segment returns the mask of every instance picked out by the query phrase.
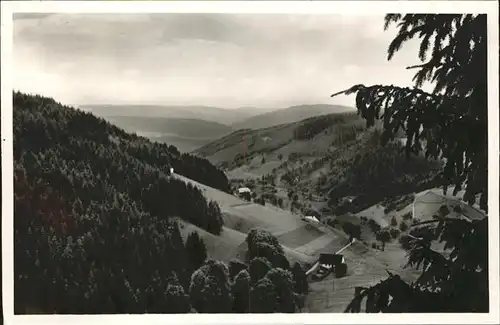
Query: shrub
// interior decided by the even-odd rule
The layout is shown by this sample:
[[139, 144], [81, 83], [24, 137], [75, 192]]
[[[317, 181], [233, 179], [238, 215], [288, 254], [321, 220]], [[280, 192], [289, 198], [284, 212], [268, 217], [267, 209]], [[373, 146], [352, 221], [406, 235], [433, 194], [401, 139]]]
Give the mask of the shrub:
[[397, 220], [395, 216], [394, 215], [391, 219], [391, 226], [396, 227], [398, 224]]
[[411, 247], [411, 239], [408, 235], [404, 234], [403, 235], [399, 237], [399, 242], [404, 250], [408, 251]]
[[399, 226], [400, 231], [403, 232], [407, 231], [409, 227], [408, 226], [405, 222], [401, 222]]
[[397, 228], [391, 228], [390, 231], [391, 236], [394, 240], [395, 239], [399, 236], [400, 232], [401, 231]]

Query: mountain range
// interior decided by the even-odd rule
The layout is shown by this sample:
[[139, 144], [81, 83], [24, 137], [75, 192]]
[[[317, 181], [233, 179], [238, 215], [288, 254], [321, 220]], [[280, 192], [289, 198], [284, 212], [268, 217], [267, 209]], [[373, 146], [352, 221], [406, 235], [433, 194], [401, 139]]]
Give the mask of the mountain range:
[[354, 111], [350, 107], [322, 104], [315, 105], [300, 105], [274, 110], [268, 108], [244, 107], [233, 109], [228, 109], [209, 106], [171, 106], [149, 105], [83, 105], [78, 108], [105, 119], [129, 132], [136, 133], [149, 139], [174, 145], [182, 152], [190, 152], [226, 135], [241, 129], [258, 129], [283, 124], [296, 122], [313, 116], [350, 111]]

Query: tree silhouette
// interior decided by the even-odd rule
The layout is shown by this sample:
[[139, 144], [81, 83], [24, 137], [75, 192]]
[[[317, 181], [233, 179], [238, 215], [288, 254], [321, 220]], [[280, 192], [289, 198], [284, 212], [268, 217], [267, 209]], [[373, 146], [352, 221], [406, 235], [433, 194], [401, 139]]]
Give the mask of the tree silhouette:
[[205, 264], [192, 275], [190, 289], [190, 300], [193, 307], [200, 313], [230, 313], [232, 306], [232, 299], [229, 281], [229, 273], [226, 265], [221, 262], [212, 260], [207, 260]]
[[273, 313], [277, 308], [277, 297], [274, 285], [270, 279], [265, 277], [260, 280], [251, 288], [250, 292], [250, 296], [249, 309], [251, 313]]
[[390, 231], [385, 229], [380, 231], [376, 234], [376, 239], [382, 243], [382, 252], [383, 250], [384, 252], [386, 243], [390, 241], [392, 237]]
[[[407, 139], [405, 150], [407, 158], [424, 151], [426, 157], [445, 160], [445, 165], [438, 179], [445, 192], [450, 184], [455, 186], [454, 194], [465, 187], [464, 200], [473, 205], [478, 195], [480, 207], [487, 212], [488, 193], [487, 184], [487, 52], [486, 15], [464, 15], [424, 14], [412, 15], [390, 14], [385, 17], [385, 28], [394, 23], [398, 23], [399, 32], [388, 48], [388, 58], [391, 59], [407, 40], [417, 36], [421, 39], [419, 57], [423, 64], [411, 67], [416, 70], [414, 88], [377, 85], [373, 86], [357, 85], [339, 93], [356, 93], [356, 107], [369, 127], [374, 125], [376, 119], [382, 119], [384, 128], [381, 141], [386, 144], [400, 129], [405, 132]], [[445, 244], [451, 255], [447, 256], [433, 250], [427, 237], [413, 240], [409, 251], [408, 264], [422, 268], [422, 274], [414, 283], [408, 284], [398, 276], [390, 274], [389, 278], [370, 288], [357, 288], [355, 297], [345, 311], [358, 313], [364, 300], [367, 312], [487, 312], [489, 308], [487, 218], [472, 221], [466, 218], [442, 218], [425, 222], [430, 237]], [[420, 89], [424, 82], [435, 82], [434, 92], [428, 93]]]
[[195, 270], [202, 266], [205, 261], [207, 257], [207, 252], [206, 247], [202, 239], [197, 232], [193, 232], [188, 235], [186, 242], [186, 248], [188, 255], [188, 261], [189, 259], [191, 270]]
[[235, 276], [243, 270], [247, 270], [248, 272], [248, 266], [244, 263], [243, 263], [238, 260], [234, 259], [229, 262], [229, 271], [230, 279], [233, 280]]
[[306, 275], [304, 270], [298, 262], [295, 262], [292, 268], [292, 272], [295, 285], [295, 292], [303, 294], [307, 293], [309, 289]]
[[258, 257], [251, 260], [249, 268], [251, 277], [251, 281], [253, 285], [255, 283], [264, 277], [267, 273], [269, 271], [273, 268], [271, 264], [266, 258], [262, 257]]
[[234, 298], [233, 305], [233, 311], [236, 313], [244, 313], [248, 312], [249, 305], [250, 285], [250, 276], [247, 270], [241, 270], [235, 277], [232, 286], [232, 293]]
[[189, 295], [186, 294], [183, 287], [179, 282], [174, 280], [170, 282], [167, 286], [165, 293], [167, 310], [164, 312], [169, 313], [173, 313], [177, 314], [184, 313], [189, 313], [190, 309]]
[[274, 293], [276, 296], [276, 305], [275, 312], [287, 313], [291, 313], [295, 312], [297, 307], [296, 302], [296, 297], [294, 293], [294, 286], [292, 273], [290, 271], [279, 268], [274, 268], [267, 273], [265, 277], [269, 279], [273, 284], [274, 289]]

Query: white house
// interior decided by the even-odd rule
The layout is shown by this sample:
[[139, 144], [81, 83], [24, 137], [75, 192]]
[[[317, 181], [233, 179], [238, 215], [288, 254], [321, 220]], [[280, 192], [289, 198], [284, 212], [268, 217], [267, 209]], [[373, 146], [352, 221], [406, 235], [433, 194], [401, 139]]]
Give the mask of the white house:
[[243, 195], [245, 193], [250, 193], [251, 195], [251, 191], [250, 189], [246, 187], [243, 187], [238, 189], [238, 193], [239, 195]]
[[306, 221], [319, 222], [317, 223], [321, 222], [314, 216], [307, 216], [304, 218]]

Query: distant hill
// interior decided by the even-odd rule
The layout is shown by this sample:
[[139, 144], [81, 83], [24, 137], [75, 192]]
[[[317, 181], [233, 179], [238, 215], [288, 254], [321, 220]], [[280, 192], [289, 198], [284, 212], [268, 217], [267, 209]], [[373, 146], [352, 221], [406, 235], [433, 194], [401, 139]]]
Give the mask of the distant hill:
[[182, 118], [185, 119], [197, 119], [216, 122], [224, 124], [231, 124], [245, 119], [254, 115], [247, 110], [227, 109], [209, 106], [180, 106], [158, 105], [119, 105], [97, 104], [95, 105], [80, 105], [79, 108], [83, 110], [92, 112], [94, 115], [102, 117], [122, 116], [137, 117], [137, 116], [144, 117]]
[[277, 125], [296, 122], [311, 117], [334, 113], [339, 113], [351, 111], [355, 109], [345, 106], [322, 104], [317, 104], [315, 105], [299, 105], [273, 111], [250, 117], [242, 121], [233, 122], [232, 127], [235, 129], [249, 128], [250, 129], [257, 129], [269, 127]]
[[[194, 270], [188, 260], [191, 252], [183, 242], [195, 230], [205, 239], [208, 256], [227, 262], [234, 258], [247, 262], [246, 232], [256, 227], [266, 230], [277, 238], [277, 242], [290, 262], [313, 263], [324, 249], [336, 251], [346, 245], [347, 235], [323, 225], [311, 226], [295, 214], [273, 207], [245, 201], [232, 195], [225, 175], [205, 159], [179, 152], [173, 147], [130, 134], [102, 119], [60, 104], [50, 98], [14, 93], [13, 107], [14, 151], [14, 218], [15, 312], [19, 314], [31, 313], [90, 314], [117, 313], [185, 313], [191, 310], [181, 302], [190, 299], [190, 278]], [[175, 174], [169, 175], [170, 166], [175, 167]]]
[[[198, 232], [205, 242], [208, 256], [226, 262], [234, 258], [247, 263], [248, 244], [246, 234], [256, 226], [273, 235], [289, 261], [307, 270], [323, 252], [334, 253], [342, 249], [349, 266], [346, 276], [335, 280], [335, 288], [328, 280], [313, 281], [304, 308], [312, 312], [330, 311], [339, 312], [345, 309], [357, 286], [366, 285], [386, 275], [385, 269], [401, 271], [404, 250], [394, 246], [395, 256], [376, 251], [360, 241], [347, 245], [349, 237], [341, 227], [331, 227], [321, 215], [322, 222], [313, 224], [303, 220], [299, 205], [311, 207], [311, 193], [327, 196], [330, 191], [337, 196], [379, 193], [380, 185], [411, 185], [413, 180], [405, 176], [414, 172], [415, 166], [427, 173], [427, 168], [420, 160], [412, 164], [393, 157], [399, 146], [380, 151], [371, 138], [377, 133], [365, 131], [363, 119], [352, 113], [323, 115], [292, 123], [256, 130], [237, 130], [196, 151], [197, 156], [179, 153], [175, 147], [130, 134], [101, 118], [60, 104], [49, 98], [15, 93], [13, 105], [14, 153], [14, 187], [15, 313], [69, 313], [73, 314], [132, 313], [185, 313], [191, 310], [181, 302], [190, 299], [190, 278], [194, 270], [189, 263], [190, 252], [184, 242], [192, 231]], [[257, 200], [265, 197], [256, 186], [251, 188], [260, 195], [249, 202], [234, 195], [234, 186], [251, 174], [264, 187], [273, 183], [273, 195], [285, 198], [299, 195], [291, 209]], [[227, 175], [208, 161], [225, 166], [234, 183], [230, 184]], [[199, 125], [199, 121], [184, 121], [185, 125]], [[175, 168], [175, 175], [167, 175], [171, 165]], [[147, 119], [140, 121], [150, 126], [156, 125]]]
[[175, 146], [182, 152], [189, 152], [204, 145], [233, 131], [231, 127], [220, 123], [198, 119], [176, 118], [130, 116], [111, 116], [109, 117], [104, 117], [105, 119], [129, 132], [143, 136], [155, 141], [163, 142]]
[[[381, 132], [380, 121], [373, 129], [366, 129], [366, 122], [354, 112], [322, 115], [309, 118], [296, 122], [259, 129], [239, 130], [194, 151], [226, 171], [228, 177], [234, 185], [251, 183], [263, 190], [262, 194], [266, 195], [272, 200], [281, 198], [286, 206], [292, 205], [290, 193], [296, 194], [298, 198], [294, 200], [293, 206], [300, 210], [306, 211], [312, 207], [329, 215], [360, 212], [379, 202], [396, 197], [427, 189], [436, 185], [433, 179], [441, 168], [439, 163], [426, 160], [422, 157], [417, 157], [407, 160], [403, 153], [404, 137], [398, 138], [383, 147], [380, 146]], [[353, 204], [345, 205], [343, 198], [351, 198]]]

